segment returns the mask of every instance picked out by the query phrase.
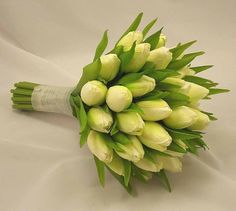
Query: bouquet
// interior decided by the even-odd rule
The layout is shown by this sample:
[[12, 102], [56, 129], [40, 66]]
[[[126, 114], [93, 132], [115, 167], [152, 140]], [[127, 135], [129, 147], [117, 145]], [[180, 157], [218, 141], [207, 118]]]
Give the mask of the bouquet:
[[96, 49], [93, 61], [84, 67], [82, 76], [75, 87], [58, 87], [29, 82], [19, 82], [14, 84], [14, 89], [11, 90], [12, 95], [13, 108], [25, 111], [33, 111], [54, 112], [73, 116], [80, 122], [80, 147], [86, 143], [95, 160], [100, 183], [104, 186], [105, 178], [105, 168], [131, 193], [131, 184], [134, 177], [145, 183], [155, 176], [171, 191], [166, 171], [175, 173], [182, 171], [182, 158], [188, 153], [197, 154], [198, 149], [207, 149], [207, 145], [203, 140], [203, 130], [210, 121], [216, 120], [212, 113], [201, 110], [199, 106], [202, 99], [210, 100], [212, 95], [229, 91], [225, 89], [213, 88], [219, 84], [207, 79], [196, 75], [201, 72], [206, 70], [213, 65], [198, 66], [192, 67], [190, 63], [197, 57], [203, 55], [203, 51], [188, 53], [183, 52], [197, 41], [177, 44], [174, 48], [165, 48], [166, 38], [161, 29], [147, 37], [148, 32], [154, 25], [157, 19], [152, 20], [141, 32], [137, 30], [142, 18], [141, 12], [119, 39], [112, 50], [103, 55], [109, 41], [106, 30]]

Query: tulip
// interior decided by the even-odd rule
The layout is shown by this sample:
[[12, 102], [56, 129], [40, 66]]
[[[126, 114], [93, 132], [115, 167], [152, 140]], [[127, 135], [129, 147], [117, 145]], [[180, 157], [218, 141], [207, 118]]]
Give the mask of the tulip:
[[119, 130], [125, 133], [132, 135], [141, 135], [143, 131], [144, 125], [145, 125], [141, 117], [137, 112], [133, 111], [127, 111], [125, 112], [118, 113], [116, 114], [117, 122], [117, 126]]
[[183, 171], [182, 170], [182, 162], [178, 159], [180, 158], [165, 156], [156, 155], [158, 156], [156, 156], [160, 163], [161, 162], [162, 162], [163, 166], [164, 169], [171, 172], [175, 173]]
[[129, 83], [125, 85], [131, 92], [133, 96], [133, 97], [137, 97], [145, 95], [147, 93], [151, 92], [155, 87], [156, 86], [155, 79], [152, 78], [145, 75], [144, 74], [141, 78], [133, 82]]
[[145, 64], [150, 52], [150, 44], [148, 43], [144, 43], [136, 45], [134, 54], [131, 60], [127, 65], [123, 67], [123, 71], [127, 73], [130, 72], [138, 72], [144, 65]]
[[110, 81], [114, 79], [118, 73], [119, 71], [120, 64], [120, 60], [116, 54], [108, 54], [100, 57], [102, 66], [100, 71], [99, 76], [100, 77], [106, 81]]
[[142, 32], [138, 31], [132, 31], [127, 34], [118, 42], [117, 46], [123, 46], [123, 50], [126, 51], [130, 50], [130, 49], [135, 41], [137, 45], [138, 44], [141, 43], [143, 39], [143, 35]]
[[189, 90], [190, 88], [190, 84], [187, 82], [179, 78], [173, 77], [169, 77], [165, 79], [162, 82], [172, 85], [173, 85], [178, 87], [173, 87], [169, 88], [169, 90], [182, 93], [182, 94], [186, 94]]
[[109, 145], [107, 140], [109, 137], [108, 135], [94, 131], [95, 130], [90, 130], [87, 140], [88, 147], [92, 154], [94, 154], [97, 158], [105, 163], [109, 163], [112, 161], [113, 155], [113, 151]]
[[119, 175], [124, 176], [124, 164], [122, 158], [121, 158], [115, 153], [113, 153], [113, 158], [111, 162], [106, 165], [113, 171]]
[[159, 172], [163, 167], [162, 163], [160, 162], [155, 162], [147, 157], [145, 156], [144, 158], [139, 161], [133, 164], [136, 166], [140, 168], [141, 169], [148, 171], [155, 172]]
[[188, 128], [192, 130], [202, 130], [209, 124], [210, 120], [208, 116], [208, 115], [205, 114], [196, 109], [192, 109], [192, 111], [194, 111], [197, 115], [197, 119], [195, 123], [194, 123], [189, 127]]
[[176, 139], [178, 140], [175, 140], [175, 143], [179, 146], [185, 150], [189, 147], [180, 139]]
[[143, 130], [143, 132], [141, 136], [139, 136], [139, 140], [146, 146], [159, 151], [165, 151], [170, 144], [172, 140], [171, 136], [168, 133], [161, 125], [155, 122], [147, 122], [149, 121], [145, 122], [145, 126]]
[[157, 43], [156, 49], [161, 47], [165, 46], [167, 38], [166, 37], [164, 34], [161, 34], [159, 38], [158, 45]]
[[176, 129], [181, 129], [186, 128], [190, 126], [196, 122], [197, 118], [197, 114], [190, 108], [186, 106], [180, 106], [175, 108], [174, 108], [172, 112], [167, 118], [163, 120], [165, 124], [166, 125], [171, 128]]
[[87, 82], [82, 88], [81, 91], [81, 98], [83, 102], [89, 106], [95, 106], [103, 104], [105, 101], [106, 94], [107, 92], [107, 88], [102, 82], [95, 80]]
[[137, 105], [143, 112], [141, 115], [143, 120], [150, 121], [158, 121], [166, 118], [170, 115], [172, 111], [168, 104], [163, 100], [161, 99], [156, 99], [158, 100], [141, 101], [137, 103]]
[[173, 77], [182, 78], [186, 76], [191, 76], [195, 74], [195, 71], [190, 68], [191, 67], [186, 66], [176, 72], [180, 73], [179, 74], [179, 75]]
[[161, 70], [161, 69], [165, 69], [168, 65], [172, 59], [172, 54], [169, 50], [169, 49], [165, 47], [161, 47], [157, 49], [155, 49], [151, 51], [150, 52], [149, 56], [147, 60], [148, 62], [152, 62], [155, 66], [155, 68]]
[[[116, 151], [117, 154], [121, 157], [125, 159], [133, 162], [137, 162], [141, 159], [142, 159], [144, 155], [144, 151], [142, 145], [136, 136], [127, 135], [127, 136], [124, 134], [119, 132], [114, 135], [113, 138], [116, 142], [116, 145], [122, 150], [120, 151]], [[129, 143], [124, 144], [123, 140], [125, 139], [129, 140]]]
[[185, 82], [190, 85], [190, 89], [189, 90], [186, 94], [188, 96], [189, 96], [191, 102], [195, 102], [200, 100], [207, 96], [209, 92], [210, 91], [206, 88], [197, 84], [189, 82]]
[[129, 89], [123, 86], [116, 85], [109, 88], [107, 94], [106, 98], [106, 102], [108, 106], [111, 110], [116, 112], [120, 112], [128, 108], [130, 105], [132, 101], [132, 94], [129, 90]]
[[99, 107], [92, 107], [87, 114], [88, 119], [88, 123], [91, 129], [92, 128], [94, 130], [105, 133], [109, 133], [111, 127], [113, 123], [113, 119], [111, 113], [105, 111], [103, 108]]

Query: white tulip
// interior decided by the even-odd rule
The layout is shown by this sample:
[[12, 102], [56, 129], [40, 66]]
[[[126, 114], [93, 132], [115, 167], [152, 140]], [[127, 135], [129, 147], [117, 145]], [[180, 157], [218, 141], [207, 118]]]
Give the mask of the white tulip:
[[113, 153], [113, 158], [111, 162], [107, 164], [106, 165], [113, 171], [119, 175], [124, 176], [124, 164], [122, 158], [121, 158], [115, 153]]
[[105, 101], [106, 94], [107, 92], [107, 88], [102, 82], [95, 80], [87, 82], [82, 88], [81, 91], [81, 98], [84, 103], [89, 106], [95, 106], [103, 104]]
[[105, 111], [103, 108], [99, 107], [92, 107], [87, 114], [88, 119], [88, 123], [91, 129], [92, 128], [94, 130], [105, 133], [109, 133], [111, 127], [113, 123], [113, 119], [111, 114]]
[[113, 151], [109, 146], [106, 139], [105, 138], [106, 134], [104, 134], [97, 132], [93, 130], [90, 130], [87, 140], [88, 147], [92, 154], [94, 154], [97, 158], [105, 163], [109, 163], [112, 161], [113, 155]]
[[106, 81], [110, 81], [114, 79], [118, 73], [119, 72], [120, 64], [121, 63], [120, 60], [116, 54], [108, 54], [100, 57], [102, 66], [100, 71], [99, 76], [100, 77]]
[[116, 142], [117, 146], [123, 151], [116, 151], [119, 156], [125, 159], [133, 162], [137, 162], [144, 157], [144, 150], [141, 143], [140, 142], [137, 138], [138, 137], [134, 136], [129, 135], [125, 137], [129, 139], [129, 143], [124, 144], [122, 143], [122, 139], [124, 135], [125, 134], [119, 133], [118, 133], [114, 135], [113, 138]]
[[171, 136], [168, 133], [161, 125], [155, 122], [147, 122], [149, 121], [145, 122], [145, 127], [144, 127], [142, 135], [138, 137], [141, 142], [146, 146], [159, 151], [165, 151], [170, 144], [171, 144], [172, 140]]
[[189, 127], [188, 128], [192, 130], [202, 130], [209, 124], [210, 120], [208, 116], [208, 115], [205, 114], [196, 109], [192, 109], [197, 115], [197, 121]]
[[148, 43], [144, 43], [136, 45], [134, 54], [130, 62], [124, 67], [123, 66], [123, 71], [127, 73], [130, 72], [138, 72], [144, 65], [145, 64], [150, 52], [150, 44]]
[[160, 47], [160, 48], [152, 50], [151, 52], [150, 50], [149, 58], [148, 56], [147, 62], [152, 62], [155, 66], [155, 68], [159, 70], [164, 69], [166, 68], [172, 59], [172, 54], [169, 50], [168, 48], [164, 47]]
[[165, 35], [163, 34], [161, 34], [157, 45], [156, 48], [157, 50], [157, 48], [164, 47], [166, 44], [167, 39]]
[[137, 112], [131, 111], [127, 111], [125, 112], [121, 112], [116, 114], [117, 120], [117, 126], [119, 130], [125, 133], [132, 135], [141, 135], [143, 131], [144, 125], [144, 123], [141, 117]]
[[176, 129], [181, 129], [186, 128], [190, 126], [196, 122], [197, 120], [197, 114], [190, 108], [186, 106], [180, 106], [173, 109], [171, 114], [165, 119], [163, 120], [165, 124], [166, 125], [171, 128]]
[[156, 86], [155, 79], [152, 78], [145, 75], [144, 74], [141, 78], [133, 82], [129, 83], [125, 85], [131, 92], [133, 96], [133, 97], [137, 97], [142, 96], [152, 91], [155, 87]]
[[129, 90], [129, 89], [123, 86], [116, 85], [109, 88], [107, 94], [106, 98], [106, 102], [108, 106], [111, 110], [116, 112], [120, 112], [128, 108], [132, 102], [132, 94]]
[[163, 100], [161, 99], [156, 99], [158, 100], [141, 101], [137, 103], [138, 107], [144, 112], [141, 115], [143, 119], [143, 120], [150, 121], [158, 121], [166, 118], [170, 115], [172, 111], [168, 104]]
[[124, 51], [129, 51], [132, 46], [135, 41], [137, 45], [138, 44], [141, 43], [143, 39], [143, 35], [141, 31], [132, 31], [127, 34], [118, 42], [117, 46], [123, 46]]

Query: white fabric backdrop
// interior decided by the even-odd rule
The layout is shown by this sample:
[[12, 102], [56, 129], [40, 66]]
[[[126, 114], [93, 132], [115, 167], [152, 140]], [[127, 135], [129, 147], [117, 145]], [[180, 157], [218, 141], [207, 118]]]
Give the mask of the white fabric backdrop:
[[[58, 211], [99, 210], [163, 210], [167, 211], [204, 210], [233, 210], [236, 205], [235, 197], [236, 193], [236, 146], [235, 123], [236, 119], [235, 80], [236, 25], [235, 0], [197, 0], [183, 0], [179, 1], [171, 0], [116, 1], [102, 0], [98, 1], [54, 0], [0, 0], [0, 178], [0, 211]], [[79, 149], [78, 122], [68, 117], [53, 114], [16, 112], [12, 110], [9, 91], [14, 82], [23, 80], [37, 82], [46, 84], [67, 86], [74, 85], [80, 76], [82, 67], [91, 61], [95, 47], [105, 29], [110, 29], [111, 46], [139, 11], [144, 11], [144, 23], [157, 16], [159, 17], [159, 27], [165, 25], [165, 32], [169, 39], [168, 46], [172, 46], [180, 41], [184, 42], [195, 39], [199, 41], [194, 49], [204, 50], [208, 53], [199, 59], [195, 64], [215, 64], [214, 68], [203, 74], [219, 82], [222, 86], [231, 89], [231, 93], [214, 97], [214, 101], [204, 103], [205, 110], [214, 111], [220, 120], [212, 123], [207, 130], [205, 138], [210, 147], [210, 151], [200, 153], [200, 157], [189, 156], [184, 161], [183, 173], [170, 176], [174, 189], [172, 193], [168, 193], [157, 181], [153, 181], [146, 185], [136, 183], [138, 194], [136, 198], [130, 197], [116, 181], [108, 173], [105, 189], [100, 187], [97, 180], [96, 170], [91, 156], [86, 147]]]

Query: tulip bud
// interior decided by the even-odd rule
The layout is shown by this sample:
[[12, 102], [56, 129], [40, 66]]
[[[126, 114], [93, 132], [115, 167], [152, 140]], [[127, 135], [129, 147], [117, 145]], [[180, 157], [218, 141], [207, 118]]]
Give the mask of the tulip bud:
[[165, 46], [167, 39], [165, 35], [163, 34], [161, 34], [159, 38], [158, 45], [157, 43], [156, 49], [161, 47]]
[[102, 66], [100, 71], [99, 76], [106, 81], [110, 81], [114, 79], [118, 73], [119, 72], [120, 62], [120, 61], [117, 55], [115, 54], [108, 54], [100, 57]]
[[210, 91], [206, 88], [197, 84], [189, 82], [185, 82], [190, 85], [190, 89], [189, 90], [186, 94], [188, 96], [189, 96], [191, 102], [195, 102], [200, 100], [207, 96], [209, 92]]
[[161, 99], [159, 99], [157, 100], [141, 101], [137, 103], [137, 105], [143, 112], [141, 115], [143, 120], [150, 121], [158, 121], [166, 118], [170, 115], [172, 111], [168, 104], [163, 100]]
[[172, 88], [171, 86], [170, 90], [172, 91], [179, 92], [183, 94], [185, 94], [189, 91], [190, 87], [190, 84], [187, 82], [179, 78], [173, 77], [169, 77], [165, 79], [162, 82], [172, 85], [177, 86], [179, 86], [175, 88], [175, 87]]
[[158, 156], [157, 154], [157, 159], [158, 159], [160, 163], [161, 161], [163, 164], [163, 168], [168, 171], [175, 173], [183, 171], [182, 170], [182, 162], [178, 159], [180, 158], [165, 156]]
[[137, 112], [131, 111], [127, 111], [125, 112], [118, 113], [116, 114], [117, 120], [117, 126], [119, 130], [125, 133], [132, 135], [141, 135], [143, 131], [144, 125], [145, 125], [141, 117]]
[[95, 80], [87, 82], [82, 88], [81, 91], [81, 98], [83, 102], [89, 106], [94, 106], [103, 104], [105, 101], [106, 94], [107, 92], [107, 88], [102, 82]]
[[145, 64], [150, 52], [150, 44], [148, 43], [144, 43], [136, 45], [134, 54], [130, 62], [124, 67], [123, 66], [123, 71], [127, 73], [128, 72], [138, 72], [144, 65]]
[[88, 147], [92, 154], [93, 154], [100, 160], [106, 163], [110, 163], [112, 161], [113, 155], [113, 150], [110, 148], [108, 143], [106, 142], [108, 141], [107, 138], [108, 136], [105, 134], [97, 132], [93, 130], [90, 130], [87, 140]]
[[[116, 142], [116, 145], [123, 151], [116, 151], [119, 156], [125, 159], [133, 162], [137, 162], [141, 159], [142, 159], [144, 155], [144, 151], [142, 145], [136, 136], [127, 135], [127, 136], [124, 134], [119, 132], [114, 135], [113, 138]], [[125, 145], [123, 141], [124, 138], [129, 140], [129, 143], [125, 143]]]
[[113, 153], [113, 158], [111, 162], [106, 165], [113, 171], [119, 175], [124, 176], [124, 164], [122, 159], [115, 153]]
[[208, 116], [209, 115], [207, 115], [203, 113], [198, 110], [194, 109], [191, 110], [193, 111], [197, 114], [197, 118], [196, 122], [189, 127], [188, 128], [192, 130], [202, 130], [209, 124], [210, 120]]
[[190, 126], [196, 122], [197, 118], [197, 114], [190, 108], [186, 106], [181, 106], [174, 108], [172, 112], [167, 118], [163, 120], [166, 125], [171, 128], [176, 129], [181, 129], [186, 128]]
[[141, 169], [148, 171], [155, 172], [159, 172], [163, 167], [162, 163], [160, 162], [155, 162], [147, 157], [145, 156], [144, 158], [139, 161], [133, 164], [136, 166], [140, 168]]
[[150, 52], [149, 56], [147, 60], [148, 62], [152, 62], [155, 66], [155, 68], [160, 70], [161, 69], [165, 69], [168, 65], [172, 59], [172, 54], [169, 50], [169, 49], [165, 47], [161, 47], [157, 49], [155, 49], [151, 51]]
[[92, 107], [87, 114], [88, 119], [88, 123], [91, 129], [92, 128], [94, 130], [105, 133], [109, 133], [111, 127], [113, 123], [112, 115], [108, 112], [106, 112], [103, 108], [99, 107]]
[[126, 87], [117, 85], [109, 88], [107, 94], [106, 98], [106, 102], [108, 106], [111, 110], [116, 112], [120, 112], [129, 107], [132, 101], [132, 93]]
[[127, 34], [118, 42], [117, 46], [123, 46], [124, 51], [129, 51], [132, 46], [135, 41], [137, 45], [138, 44], [141, 43], [143, 39], [143, 35], [142, 32], [138, 31], [132, 31]]
[[145, 75], [144, 74], [141, 78], [135, 81], [125, 85], [131, 92], [133, 96], [133, 97], [137, 97], [145, 95], [147, 93], [151, 92], [155, 87], [156, 86], [155, 79], [152, 78]]
[[189, 147], [180, 139], [176, 139], [178, 140], [175, 140], [175, 143], [179, 146], [185, 150]]
[[187, 66], [186, 66], [181, 69], [177, 71], [180, 75], [174, 76], [174, 77], [178, 78], [182, 78], [189, 75], [191, 76], [195, 74], [195, 71], [191, 69]]
[[165, 151], [170, 144], [172, 140], [171, 136], [168, 133], [161, 125], [155, 122], [147, 122], [149, 121], [145, 122], [145, 127], [144, 127], [142, 135], [138, 137], [141, 142], [148, 147], [155, 149], [159, 151]]

